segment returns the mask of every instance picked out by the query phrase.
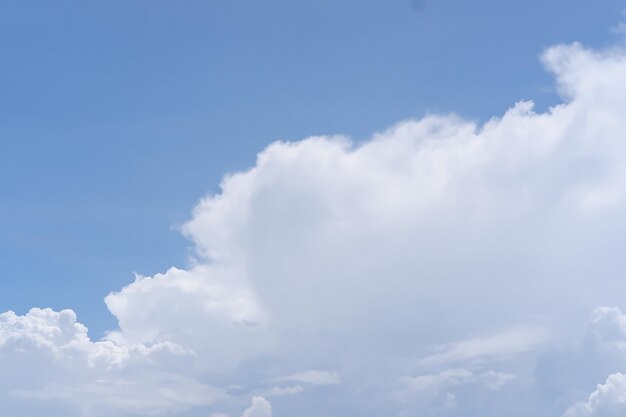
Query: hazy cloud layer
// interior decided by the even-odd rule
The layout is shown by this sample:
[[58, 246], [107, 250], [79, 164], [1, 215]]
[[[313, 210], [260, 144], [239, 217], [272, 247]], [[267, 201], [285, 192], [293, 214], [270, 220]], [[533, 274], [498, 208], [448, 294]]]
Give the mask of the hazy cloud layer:
[[45, 412], [49, 416], [199, 415], [261, 417], [273, 415], [410, 416], [615, 416], [623, 414], [626, 394], [626, 319], [616, 306], [623, 306], [626, 230], [626, 53], [621, 50], [592, 51], [575, 44], [552, 47], [542, 56], [565, 102], [544, 113], [535, 113], [531, 102], [518, 102], [502, 116], [479, 126], [456, 115], [438, 115], [402, 122], [358, 145], [343, 137], [315, 137], [296, 142], [276, 142], [260, 153], [253, 168], [224, 177], [220, 193], [203, 198], [182, 230], [196, 248], [192, 266], [136, 280], [105, 298], [120, 327], [94, 343], [72, 312], [34, 309], [22, 317], [10, 312], [0, 315], [0, 403], [15, 417]]

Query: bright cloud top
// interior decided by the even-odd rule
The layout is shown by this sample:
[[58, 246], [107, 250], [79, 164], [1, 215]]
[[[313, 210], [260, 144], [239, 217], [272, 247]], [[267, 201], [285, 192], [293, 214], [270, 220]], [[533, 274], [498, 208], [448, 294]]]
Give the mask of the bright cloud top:
[[[535, 113], [531, 102], [524, 101], [481, 126], [454, 115], [435, 115], [399, 124], [358, 145], [345, 137], [315, 137], [296, 142], [276, 142], [259, 154], [254, 168], [224, 177], [220, 193], [202, 199], [182, 229], [196, 247], [192, 266], [136, 280], [104, 300], [120, 326], [103, 340], [94, 343], [71, 311], [32, 310], [22, 317], [9, 312], [0, 316], [1, 399], [17, 417], [45, 408], [54, 416], [117, 416], [148, 414], [238, 415], [253, 400], [242, 416], [272, 416], [272, 405], [260, 395], [273, 396], [274, 414], [329, 415], [367, 415], [566, 416], [618, 415], [624, 409], [626, 321], [620, 310], [597, 305], [619, 305], [625, 290], [624, 272], [626, 177], [626, 53], [621, 50], [592, 51], [575, 44], [548, 49], [543, 58], [566, 102], [543, 113]], [[592, 310], [585, 332], [580, 330]]]

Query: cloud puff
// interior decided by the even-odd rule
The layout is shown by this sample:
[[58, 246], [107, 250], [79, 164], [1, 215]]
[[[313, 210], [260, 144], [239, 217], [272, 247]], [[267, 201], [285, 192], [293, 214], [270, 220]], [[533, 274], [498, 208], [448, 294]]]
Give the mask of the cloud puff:
[[[577, 336], [587, 314], [597, 305], [619, 305], [626, 286], [622, 248], [626, 246], [626, 117], [626, 54], [620, 50], [593, 51], [576, 44], [549, 48], [542, 60], [554, 74], [565, 103], [536, 114], [531, 102], [519, 102], [501, 116], [480, 125], [454, 115], [435, 115], [398, 124], [360, 144], [342, 136], [309, 138], [298, 142], [275, 142], [262, 151], [251, 169], [225, 176], [219, 193], [202, 198], [182, 230], [196, 249], [191, 267], [137, 279], [105, 299], [120, 327], [95, 343], [70, 311], [33, 310], [23, 317], [6, 312], [0, 321], [0, 362], [11, 377], [0, 377], [3, 399], [14, 417], [32, 415], [31, 400], [58, 405], [51, 415], [71, 416], [190, 413], [218, 402], [240, 411], [242, 400], [268, 391], [276, 380], [299, 382], [298, 395], [285, 395], [291, 388], [276, 387], [275, 408], [297, 410], [300, 415], [413, 415], [419, 409], [422, 415], [515, 416], [557, 416], [580, 401], [584, 410], [600, 410], [600, 403], [615, 404], [621, 378], [616, 372], [623, 362], [624, 318], [617, 309], [595, 309], [582, 342]], [[270, 416], [270, 404], [259, 396], [243, 416]], [[606, 381], [602, 393], [585, 399], [599, 381]], [[585, 360], [598, 366], [582, 370]], [[555, 352], [567, 352], [561, 360]], [[301, 370], [330, 369], [334, 372]]]
[[107, 335], [108, 339], [121, 345], [141, 343], [151, 344], [165, 342], [172, 342], [186, 346], [196, 352], [204, 370], [227, 370], [239, 361], [252, 353], [259, 354], [268, 342], [267, 320], [263, 311], [240, 271], [233, 267], [229, 268], [216, 265], [200, 265], [188, 270], [173, 268], [164, 273], [151, 277], [138, 276], [134, 282], [120, 291], [107, 296], [105, 301], [109, 309], [119, 321], [120, 329]]
[[253, 397], [251, 406], [247, 409], [246, 409], [242, 415], [242, 417], [271, 417], [272, 411], [271, 404], [267, 400], [262, 397]]
[[[588, 322], [584, 338], [574, 354], [574, 360], [562, 362], [555, 362], [564, 367], [580, 370], [569, 374], [560, 369], [556, 369], [557, 373], [568, 377], [568, 387], [577, 387], [581, 390], [592, 383], [608, 375], [603, 383], [598, 384], [596, 388], [585, 401], [580, 401], [569, 408], [565, 415], [567, 417], [615, 416], [622, 415], [626, 412], [626, 375], [615, 370], [623, 369], [626, 364], [626, 317], [619, 308], [611, 307], [598, 307], [593, 311]], [[576, 360], [585, 362], [577, 364]]]
[[[307, 340], [312, 351], [327, 348], [327, 336], [347, 350], [377, 336], [395, 343], [389, 349], [407, 349], [413, 342], [406, 329], [418, 328], [431, 343], [447, 342], [455, 335], [479, 332], [486, 321], [494, 328], [509, 326], [576, 307], [581, 291], [599, 300], [624, 287], [620, 280], [607, 278], [611, 291], [587, 283], [587, 275], [595, 271], [587, 260], [592, 258], [613, 269], [624, 263], [616, 254], [598, 248], [608, 239], [612, 248], [620, 244], [624, 222], [617, 216], [624, 204], [624, 121], [620, 109], [625, 108], [622, 75], [625, 66], [622, 54], [592, 52], [575, 45], [552, 48], [543, 59], [557, 76], [559, 88], [569, 102], [542, 114], [533, 113], [531, 102], [519, 102], [502, 117], [479, 126], [455, 116], [432, 116], [402, 123], [357, 146], [344, 137], [317, 137], [294, 143], [274, 143], [259, 155], [255, 168], [225, 177], [221, 193], [203, 199], [182, 231], [195, 243], [199, 261], [241, 274], [282, 341]], [[563, 301], [556, 308], [553, 297], [558, 291]], [[534, 311], [528, 312], [528, 300], [533, 300]], [[433, 327], [432, 318], [436, 317], [440, 324]]]
[[219, 391], [195, 381], [190, 375], [189, 370], [195, 360], [193, 353], [171, 342], [156, 343], [149, 346], [140, 344], [120, 346], [110, 341], [92, 342], [87, 334], [87, 328], [76, 321], [76, 316], [72, 310], [55, 311], [35, 308], [22, 317], [12, 312], [0, 314], [0, 367], [3, 371], [3, 376], [0, 380], [0, 400], [10, 409], [13, 404], [27, 403], [26, 408], [17, 405], [13, 415], [25, 415], [32, 410], [62, 410], [70, 415], [115, 415], [119, 413], [149, 414], [180, 411], [195, 406], [205, 406], [213, 403], [220, 395]]
[[609, 376], [604, 384], [599, 384], [597, 388], [589, 397], [587, 402], [578, 404], [574, 406], [566, 412], [565, 417], [617, 417], [625, 415], [626, 411], [626, 375], [620, 373], [616, 373]]

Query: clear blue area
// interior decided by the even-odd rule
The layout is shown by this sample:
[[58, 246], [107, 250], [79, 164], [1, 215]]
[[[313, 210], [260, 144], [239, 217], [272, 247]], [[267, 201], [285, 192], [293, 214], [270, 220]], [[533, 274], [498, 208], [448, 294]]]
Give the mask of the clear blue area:
[[519, 99], [534, 99], [541, 110], [558, 101], [550, 78], [536, 58], [546, 46], [575, 40], [594, 47], [613, 44], [618, 37], [609, 30], [621, 20], [624, 1], [540, 0], [311, 0], [159, 0], [53, 1], [7, 0], [0, 3], [0, 246], [2, 269], [0, 280], [0, 311], [11, 309], [23, 313], [32, 306], [74, 309], [96, 338], [115, 325], [101, 298], [131, 281], [133, 271], [148, 275], [186, 264], [188, 244], [175, 230], [201, 195], [216, 191], [222, 174], [252, 166], [256, 153], [275, 139], [297, 140], [313, 134], [345, 133], [361, 140], [397, 121], [434, 112], [454, 112], [480, 121], [499, 114]]

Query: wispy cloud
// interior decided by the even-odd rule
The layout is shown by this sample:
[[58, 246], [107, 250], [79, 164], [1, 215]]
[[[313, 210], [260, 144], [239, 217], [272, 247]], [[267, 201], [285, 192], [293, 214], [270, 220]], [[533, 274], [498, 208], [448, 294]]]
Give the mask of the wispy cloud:
[[436, 353], [418, 359], [417, 364], [422, 367], [429, 367], [465, 363], [474, 364], [502, 360], [534, 349], [547, 343], [549, 339], [549, 334], [544, 328], [526, 327], [517, 327], [500, 333], [468, 339], [438, 347]]
[[274, 381], [294, 381], [307, 383], [315, 385], [332, 385], [341, 383], [338, 373], [333, 372], [314, 370], [309, 370], [307, 371], [299, 372], [289, 376], [279, 377], [274, 379]]

